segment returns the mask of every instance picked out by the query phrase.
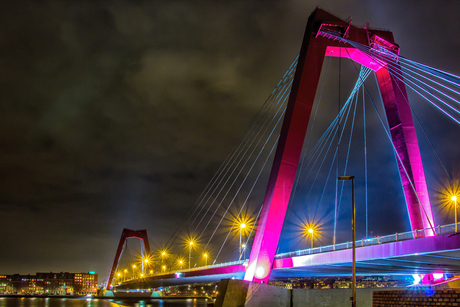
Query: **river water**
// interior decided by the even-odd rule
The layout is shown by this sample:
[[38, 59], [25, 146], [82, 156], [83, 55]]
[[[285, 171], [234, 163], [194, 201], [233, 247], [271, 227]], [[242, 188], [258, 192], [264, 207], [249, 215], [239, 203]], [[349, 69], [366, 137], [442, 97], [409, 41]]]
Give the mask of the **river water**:
[[171, 300], [163, 299], [110, 299], [88, 298], [49, 298], [27, 297], [0, 297], [0, 307], [126, 307], [149, 307], [147, 306], [156, 307], [200, 307], [213, 306], [210, 301], [203, 299], [175, 299]]

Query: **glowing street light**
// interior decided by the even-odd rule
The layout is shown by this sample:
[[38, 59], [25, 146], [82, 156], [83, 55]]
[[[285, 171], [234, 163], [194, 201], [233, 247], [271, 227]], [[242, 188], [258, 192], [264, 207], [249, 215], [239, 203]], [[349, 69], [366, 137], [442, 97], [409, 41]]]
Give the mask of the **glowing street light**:
[[124, 271], [123, 277], [123, 281], [126, 280], [126, 275], [128, 271], [126, 268]]
[[164, 259], [166, 255], [166, 250], [162, 250], [160, 251], [161, 255], [161, 265], [163, 268], [164, 264]]
[[191, 239], [189, 242], [189, 269], [190, 271], [191, 257], [191, 250], [194, 243]]
[[134, 265], [132, 266], [133, 270], [133, 280], [135, 277], [135, 270], [136, 266]]
[[313, 248], [313, 238], [314, 232], [313, 228], [309, 228], [308, 231], [309, 234], [311, 234], [311, 248]]
[[142, 270], [144, 274], [148, 268], [146, 267], [148, 267], [149, 259], [146, 257], [144, 260], [144, 264], [142, 266]]
[[451, 198], [452, 202], [453, 200], [455, 204], [454, 206], [455, 214], [455, 232], [457, 232], [457, 196], [455, 195], [454, 194]]
[[180, 270], [182, 270], [183, 262], [183, 260], [180, 260], [179, 262], [180, 266]]
[[302, 233], [305, 237], [306, 241], [310, 240], [310, 248], [314, 248], [314, 237], [315, 237], [319, 238], [321, 233], [320, 226], [321, 225], [315, 222], [307, 222], [302, 225]]
[[242, 233], [245, 228], [246, 228], [246, 224], [244, 222], [240, 224], [239, 231], [239, 260], [241, 259], [243, 250], [242, 243]]
[[207, 261], [208, 257], [207, 253], [204, 253], [203, 255], [205, 258], [205, 266], [207, 266]]
[[353, 242], [352, 249], [353, 250], [352, 255], [352, 307], [356, 307], [356, 259], [355, 226], [355, 202], [354, 181], [355, 176], [340, 176], [339, 175], [338, 180], [351, 180], [352, 182], [352, 238]]
[[163, 265], [162, 267], [163, 271], [164, 273], [166, 269], [166, 268], [167, 267]]

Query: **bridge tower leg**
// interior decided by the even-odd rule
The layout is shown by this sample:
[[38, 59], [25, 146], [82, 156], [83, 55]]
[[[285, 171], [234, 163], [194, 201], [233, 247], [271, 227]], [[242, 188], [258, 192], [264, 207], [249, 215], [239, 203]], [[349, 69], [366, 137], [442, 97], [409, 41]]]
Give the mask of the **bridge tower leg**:
[[[118, 264], [120, 257], [125, 245], [127, 239], [132, 238], [137, 238], [141, 240], [141, 251], [143, 251], [145, 255], [150, 255], [150, 248], [147, 234], [147, 230], [132, 230], [124, 228], [121, 236], [115, 257], [106, 285], [105, 290], [110, 290], [112, 283]], [[142, 263], [143, 266], [143, 260]]]
[[[383, 68], [376, 71], [377, 78], [385, 110], [395, 152], [406, 201], [411, 224], [412, 230], [431, 229], [423, 233], [423, 236], [428, 235], [433, 235], [434, 226], [432, 212], [419, 147], [412, 116], [404, 83], [389, 73], [388, 69]], [[392, 63], [393, 68], [400, 70], [399, 64]]]
[[[399, 48], [394, 41], [392, 33], [388, 31], [356, 27], [319, 8], [317, 8], [309, 17], [300, 53], [297, 67], [269, 179], [244, 280], [266, 283], [269, 278], [273, 263], [299, 161], [323, 63], [324, 56], [347, 57], [376, 71], [388, 120], [392, 131], [393, 143], [402, 162], [399, 166], [410, 217], [412, 229], [420, 229], [421, 225], [429, 227], [432, 216], [418, 146], [404, 84], [395, 80], [388, 72], [384, 64], [371, 58], [348, 43], [345, 39], [367, 46], [380, 43], [379, 47], [388, 49]], [[412, 188], [411, 181], [416, 188], [418, 199]]]

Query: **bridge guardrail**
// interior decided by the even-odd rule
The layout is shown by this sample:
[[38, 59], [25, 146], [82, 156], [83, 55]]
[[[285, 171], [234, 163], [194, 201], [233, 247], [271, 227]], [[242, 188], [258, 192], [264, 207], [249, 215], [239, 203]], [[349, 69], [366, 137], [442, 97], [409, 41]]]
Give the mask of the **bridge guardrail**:
[[[460, 223], [455, 224], [439, 225], [433, 228], [429, 228], [388, 235], [369, 238], [365, 238], [355, 241], [356, 247], [360, 247], [387, 243], [422, 238], [430, 235], [434, 232], [438, 235], [456, 233], [460, 228]], [[276, 259], [307, 255], [352, 248], [352, 241], [348, 241], [348, 242], [306, 249], [274, 255]]]
[[215, 268], [228, 266], [237, 265], [243, 265], [248, 262], [247, 258], [246, 260], [241, 260], [229, 262], [221, 263], [210, 265], [198, 267], [196, 267], [189, 269], [179, 269], [166, 272], [161, 272], [146, 276], [147, 277], [151, 276], [155, 276], [169, 274], [174, 274], [178, 272], [189, 272], [199, 270]]

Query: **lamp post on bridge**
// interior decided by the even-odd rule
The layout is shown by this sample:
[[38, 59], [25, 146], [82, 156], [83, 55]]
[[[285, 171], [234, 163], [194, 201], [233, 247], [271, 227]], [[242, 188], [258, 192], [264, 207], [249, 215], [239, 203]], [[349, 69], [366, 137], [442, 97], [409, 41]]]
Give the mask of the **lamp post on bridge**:
[[142, 270], [143, 268], [143, 273], [147, 274], [145, 273], [148, 271], [148, 267], [149, 259], [147, 258], [146, 257], [144, 261], [145, 265], [145, 267], [143, 264]]
[[134, 265], [132, 266], [133, 270], [133, 280], [135, 277], [135, 270], [136, 266]]
[[457, 196], [455, 195], [454, 194], [451, 198], [452, 201], [454, 201], [455, 219], [455, 232], [457, 232]]
[[192, 242], [194, 241], [190, 241], [189, 244], [189, 271], [191, 267], [190, 268], [191, 262], [191, 250], [194, 243]]
[[309, 228], [308, 231], [309, 234], [311, 234], [311, 248], [313, 248], [313, 236], [314, 232], [313, 228]]
[[203, 255], [205, 259], [205, 267], [207, 267], [207, 264], [208, 254], [205, 252]]
[[243, 251], [242, 240], [242, 233], [245, 228], [246, 228], [246, 224], [245, 223], [241, 223], [240, 225], [239, 236], [239, 260], [241, 260], [242, 255]]
[[352, 307], [356, 307], [356, 246], [355, 239], [356, 241], [355, 234], [355, 202], [354, 181], [355, 176], [340, 176], [339, 175], [338, 180], [351, 180], [352, 182], [352, 241], [353, 239], [352, 246], [352, 300]]
[[163, 250], [161, 253], [161, 265], [164, 273], [165, 266], [164, 265], [164, 258], [166, 254], [165, 250], [164, 252]]

